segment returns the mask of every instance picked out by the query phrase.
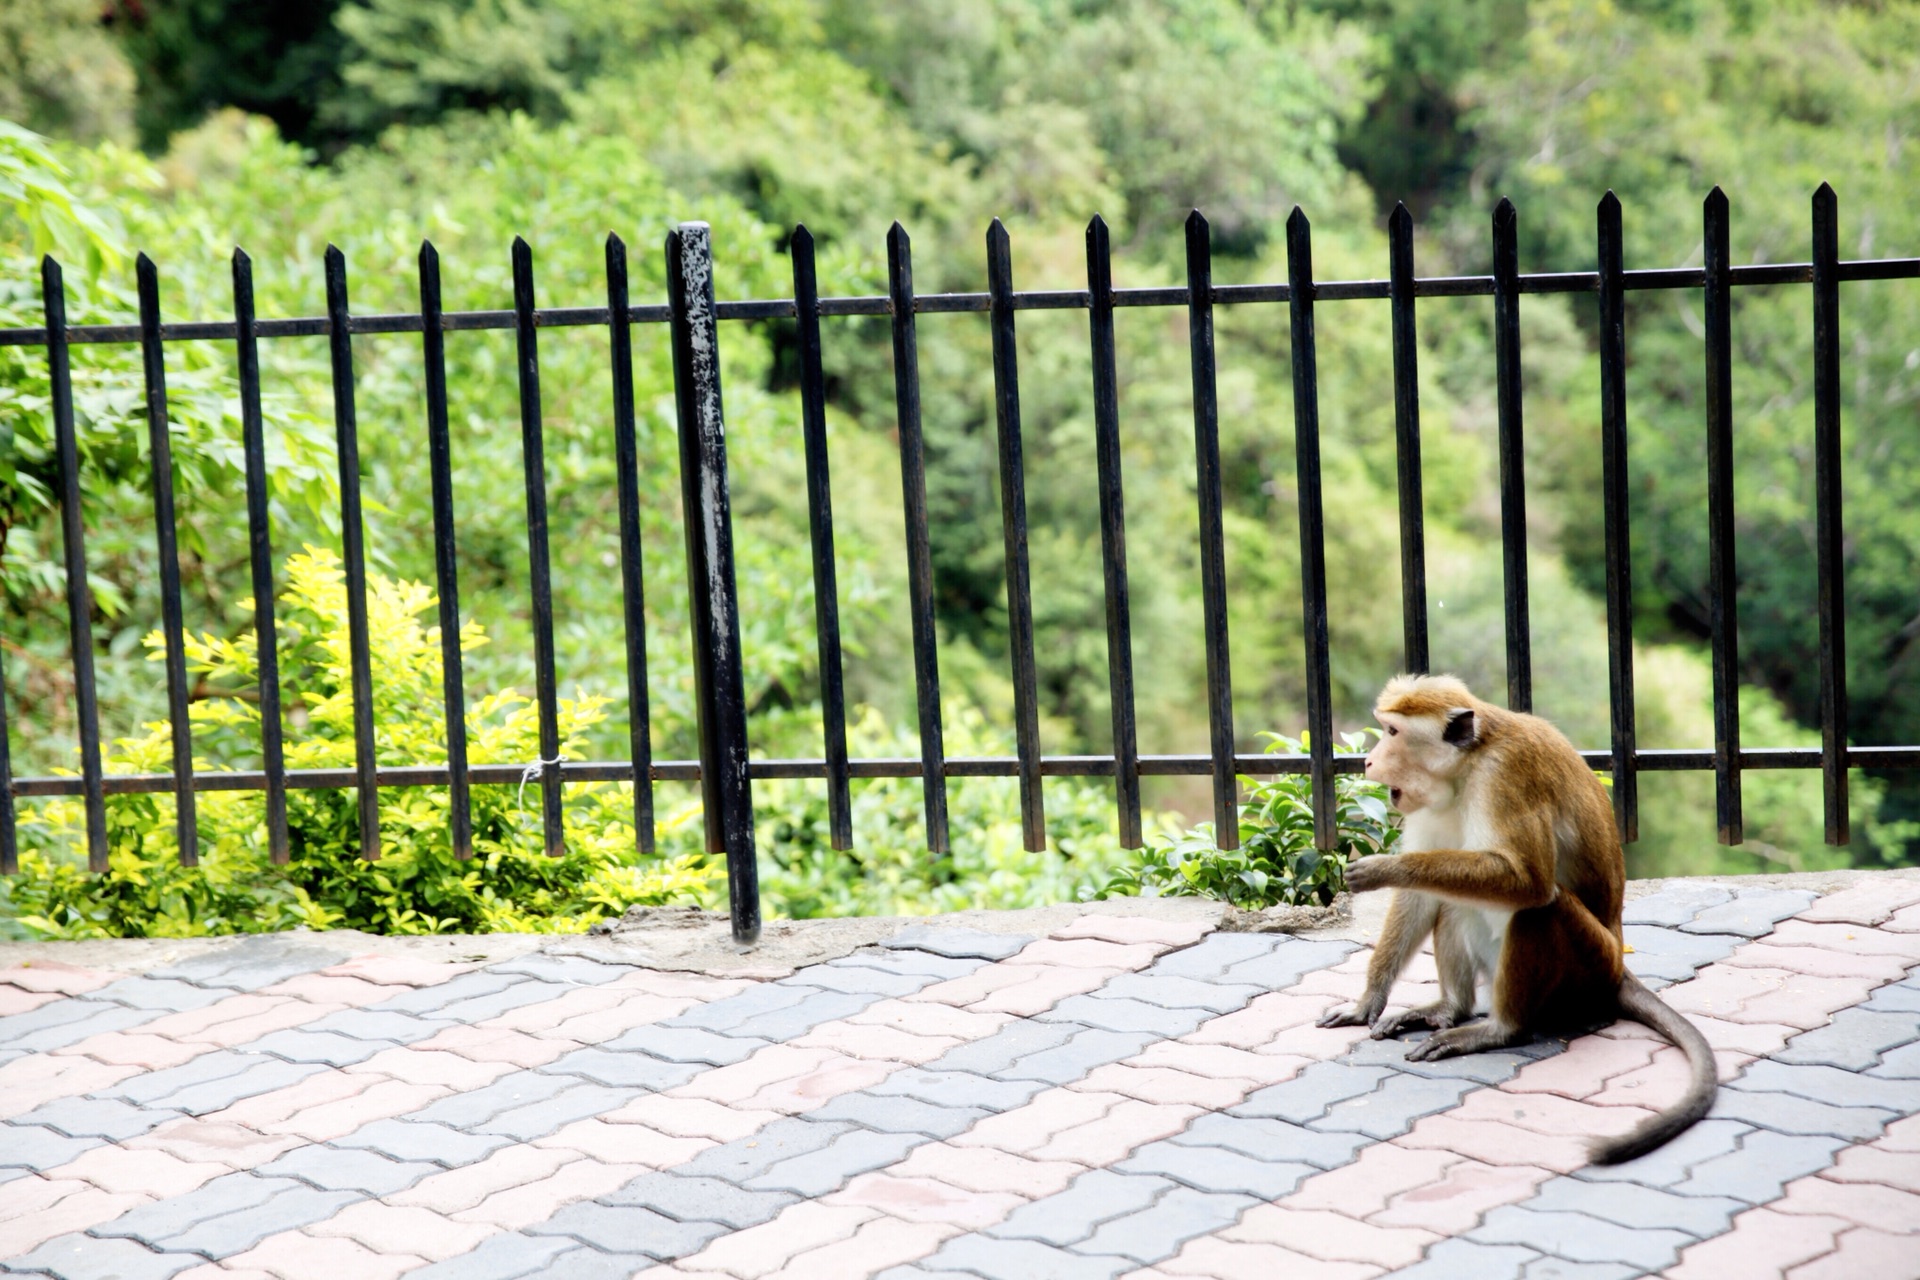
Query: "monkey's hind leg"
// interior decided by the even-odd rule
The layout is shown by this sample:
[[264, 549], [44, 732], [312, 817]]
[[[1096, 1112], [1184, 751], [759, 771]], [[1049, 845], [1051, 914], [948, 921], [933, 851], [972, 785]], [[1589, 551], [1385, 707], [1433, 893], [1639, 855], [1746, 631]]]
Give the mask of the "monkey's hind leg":
[[1443, 1031], [1468, 1021], [1472, 1016], [1476, 990], [1476, 971], [1471, 947], [1458, 930], [1458, 913], [1442, 905], [1438, 912], [1433, 931], [1434, 952], [1442, 998], [1429, 1004], [1397, 1013], [1375, 1024], [1372, 1033], [1374, 1039], [1392, 1038], [1413, 1030], [1429, 1029]]

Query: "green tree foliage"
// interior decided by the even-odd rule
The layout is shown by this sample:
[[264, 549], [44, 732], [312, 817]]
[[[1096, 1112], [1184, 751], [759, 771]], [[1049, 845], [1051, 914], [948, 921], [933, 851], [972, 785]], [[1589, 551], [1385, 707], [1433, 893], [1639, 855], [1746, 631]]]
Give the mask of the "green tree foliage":
[[102, 7], [98, 0], [11, 0], [0, 8], [0, 117], [44, 134], [55, 134], [83, 141], [125, 138], [131, 131], [134, 101], [134, 75], [102, 20]]

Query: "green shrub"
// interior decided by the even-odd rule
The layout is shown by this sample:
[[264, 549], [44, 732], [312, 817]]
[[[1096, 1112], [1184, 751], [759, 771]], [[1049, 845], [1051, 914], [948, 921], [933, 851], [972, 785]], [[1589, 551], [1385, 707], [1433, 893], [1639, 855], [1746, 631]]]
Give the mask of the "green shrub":
[[[1240, 848], [1231, 851], [1218, 849], [1212, 823], [1201, 824], [1144, 849], [1137, 863], [1109, 880], [1098, 896], [1193, 896], [1217, 898], [1247, 909], [1278, 905], [1327, 905], [1345, 888], [1345, 866], [1351, 858], [1390, 851], [1400, 832], [1392, 821], [1384, 788], [1352, 773], [1335, 777], [1336, 847], [1324, 853], [1315, 848], [1310, 779], [1304, 774], [1284, 774], [1268, 780], [1241, 779], [1246, 789], [1240, 815]], [[1339, 755], [1364, 752], [1373, 729], [1345, 736], [1335, 750]], [[1269, 732], [1268, 753], [1306, 751], [1306, 734], [1298, 742]]]

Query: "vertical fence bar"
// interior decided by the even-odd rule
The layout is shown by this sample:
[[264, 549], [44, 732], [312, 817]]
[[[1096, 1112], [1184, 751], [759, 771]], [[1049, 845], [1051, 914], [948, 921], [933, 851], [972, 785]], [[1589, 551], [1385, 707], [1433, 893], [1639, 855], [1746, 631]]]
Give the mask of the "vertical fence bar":
[[1216, 844], [1223, 849], [1239, 848], [1235, 751], [1224, 550], [1222, 480], [1219, 447], [1210, 234], [1209, 223], [1196, 208], [1185, 224], [1189, 303], [1189, 326], [1205, 643]]
[[1517, 214], [1510, 200], [1503, 197], [1492, 214], [1499, 451], [1506, 620], [1506, 656], [1509, 707], [1518, 712], [1532, 711], [1532, 689], [1522, 407], [1522, 379], [1517, 256]]
[[1123, 482], [1118, 420], [1117, 371], [1110, 238], [1108, 225], [1096, 214], [1087, 229], [1090, 340], [1106, 610], [1108, 660], [1119, 837], [1123, 848], [1136, 849], [1143, 845], [1135, 699], [1130, 630], [1130, 598], [1127, 571]]
[[1705, 277], [1704, 318], [1708, 472], [1709, 584], [1715, 731], [1716, 806], [1719, 841], [1729, 845], [1743, 841], [1738, 693], [1738, 653], [1731, 404], [1730, 271], [1730, 220], [1727, 196], [1716, 185], [1703, 205]]
[[810, 545], [812, 550], [817, 648], [820, 673], [830, 837], [833, 850], [852, 848], [852, 823], [834, 537], [815, 247], [811, 232], [803, 225], [796, 227], [791, 243], [799, 348], [803, 434], [807, 474]]
[[371, 861], [380, 857], [379, 804], [360, 473], [347, 272], [343, 252], [330, 244], [324, 257], [329, 325], [329, 339], [341, 502], [343, 563], [349, 624], [350, 680], [354, 711], [355, 761], [361, 857]]
[[1001, 221], [995, 217], [987, 233], [988, 276], [1003, 540], [1016, 723], [1016, 740], [1024, 847], [1029, 851], [1045, 851], [1046, 841], [1038, 718], [1037, 671], [1034, 644], [1015, 326], [1009, 235]]
[[263, 768], [266, 778], [266, 811], [271, 862], [283, 866], [291, 859], [274, 599], [275, 595], [257, 337], [254, 330], [255, 300], [250, 257], [236, 247], [231, 262], [236, 321], [236, 358], [240, 392], [246, 479], [251, 579], [254, 601]]
[[190, 693], [186, 668], [173, 473], [156, 266], [143, 252], [136, 263], [151, 472], [162, 604], [162, 617], [179, 860], [182, 866], [197, 866], [197, 812], [188, 706]]
[[551, 857], [564, 854], [564, 831], [562, 810], [561, 745], [558, 726], [556, 661], [555, 657], [542, 415], [531, 247], [516, 235], [511, 252], [516, 322], [516, 360], [521, 419], [535, 656], [540, 758], [537, 773], [541, 788], [545, 852]]
[[1430, 661], [1424, 542], [1424, 511], [1422, 481], [1413, 220], [1404, 203], [1399, 203], [1389, 219], [1389, 279], [1394, 371], [1394, 400], [1397, 449], [1404, 662], [1409, 673], [1428, 672]]
[[609, 310], [612, 393], [620, 532], [624, 631], [629, 708], [630, 751], [634, 770], [634, 819], [639, 852], [650, 856], [655, 848], [653, 784], [645, 625], [645, 603], [632, 360], [627, 247], [618, 235], [608, 234], [605, 249]]
[[449, 839], [455, 857], [464, 861], [473, 855], [471, 802], [465, 710], [456, 531], [446, 382], [444, 321], [439, 257], [433, 244], [423, 240], [418, 259], [437, 593], [441, 644], [444, 722], [449, 781]]
[[939, 855], [950, 851], [937, 647], [929, 535], [910, 239], [897, 221], [888, 232], [887, 247], [893, 357], [908, 566], [911, 615], [922, 759], [923, 795], [928, 850]]
[[[0, 876], [15, 875], [18, 870], [18, 857], [15, 804], [13, 793], [10, 753], [10, 721], [7, 714], [4, 673], [4, 660], [0, 657]], [[4, 650], [4, 645], [0, 645], [0, 655]]]
[[710, 232], [706, 222], [686, 222], [667, 236], [667, 268], [676, 392], [680, 420], [681, 464], [704, 789], [710, 843], [716, 833], [727, 855], [733, 937], [744, 946], [758, 940], [761, 926], [727, 468]]
[[1620, 838], [1627, 843], [1638, 839], [1638, 814], [1629, 494], [1625, 367], [1623, 239], [1620, 202], [1610, 190], [1599, 204], [1597, 214], [1597, 251], [1599, 286], [1599, 349], [1609, 664], [1612, 799]]
[[[73, 665], [90, 873], [102, 873], [109, 868], [91, 609], [92, 605], [84, 543], [84, 512], [75, 424], [62, 268], [49, 256], [42, 263], [43, 307], [47, 330], [52, 411], [61, 488], [61, 517], [71, 653]], [[6, 806], [11, 817], [12, 799], [9, 787]]]
[[1311, 790], [1316, 848], [1332, 850], [1337, 837], [1326, 581], [1317, 388], [1317, 366], [1310, 222], [1297, 205], [1287, 222], [1292, 382], [1302, 567], [1303, 629], [1306, 651]]
[[1816, 543], [1821, 675], [1823, 793], [1826, 842], [1834, 846], [1850, 843], [1847, 759], [1849, 720], [1846, 663], [1843, 522], [1837, 199], [1831, 186], [1823, 182], [1812, 198], [1812, 237], [1814, 344]]

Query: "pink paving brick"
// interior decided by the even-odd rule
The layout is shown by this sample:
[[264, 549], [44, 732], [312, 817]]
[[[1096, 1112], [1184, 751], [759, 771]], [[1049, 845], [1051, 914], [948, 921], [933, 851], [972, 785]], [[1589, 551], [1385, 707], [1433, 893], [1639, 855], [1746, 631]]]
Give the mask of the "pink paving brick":
[[610, 1122], [601, 1118], [590, 1118], [571, 1123], [553, 1134], [534, 1140], [534, 1146], [569, 1150], [587, 1155], [601, 1162], [642, 1165], [652, 1169], [664, 1169], [684, 1162], [716, 1143], [714, 1139], [702, 1137], [680, 1137], [660, 1133], [643, 1125]]
[[1450, 1152], [1412, 1149], [1389, 1143], [1378, 1143], [1362, 1149], [1353, 1163], [1314, 1175], [1301, 1182], [1294, 1192], [1277, 1202], [1281, 1206], [1299, 1209], [1328, 1209], [1363, 1219], [1385, 1208], [1389, 1200], [1400, 1193], [1439, 1183], [1447, 1169], [1464, 1159]]
[[320, 971], [324, 975], [340, 975], [359, 978], [371, 983], [390, 986], [429, 987], [447, 981], [476, 967], [474, 963], [428, 961], [407, 957], [367, 955], [358, 957]]
[[1157, 1041], [1126, 1062], [1132, 1066], [1169, 1068], [1212, 1079], [1248, 1082], [1257, 1088], [1290, 1080], [1308, 1063], [1308, 1059], [1253, 1052], [1228, 1045], [1180, 1041]]
[[1861, 1227], [1841, 1233], [1836, 1239], [1834, 1251], [1787, 1272], [1787, 1280], [1887, 1280], [1920, 1280], [1920, 1243], [1912, 1234], [1897, 1234]]
[[[1736, 1022], [1691, 1011], [1687, 1015], [1715, 1050], [1758, 1057], [1769, 1055], [1785, 1045], [1787, 1040], [1800, 1033], [1800, 1028], [1780, 1024], [1760, 1022]], [[1618, 1039], [1640, 1039], [1664, 1044], [1657, 1034], [1637, 1023], [1619, 1022], [1601, 1030], [1597, 1035]]]
[[304, 1228], [305, 1233], [322, 1238], [348, 1238], [380, 1254], [417, 1256], [432, 1262], [465, 1254], [495, 1232], [490, 1226], [458, 1222], [423, 1207], [367, 1200], [345, 1206], [334, 1217]]
[[1588, 1138], [1621, 1135], [1651, 1114], [1651, 1109], [1632, 1114], [1632, 1107], [1602, 1107], [1548, 1093], [1516, 1094], [1500, 1089], [1482, 1089], [1469, 1094], [1446, 1115], [1463, 1120], [1489, 1119], [1546, 1135]]
[[1213, 929], [1211, 923], [1196, 920], [1184, 921], [1152, 919], [1147, 917], [1090, 914], [1082, 916], [1063, 928], [1054, 931], [1051, 937], [1059, 939], [1091, 938], [1122, 944], [1154, 943], [1168, 948], [1191, 945]]
[[326, 1142], [346, 1135], [375, 1121], [407, 1115], [452, 1092], [443, 1086], [416, 1084], [377, 1077], [366, 1077], [374, 1081], [369, 1087], [351, 1097], [307, 1108], [284, 1120], [262, 1123], [262, 1131], [271, 1134], [292, 1134], [314, 1142]]
[[1820, 898], [1796, 917], [1799, 921], [1820, 922], [1839, 922], [1865, 926], [1876, 926], [1902, 908], [1920, 902], [1920, 879], [1876, 878], [1868, 882]]
[[107, 1192], [133, 1192], [156, 1198], [164, 1198], [183, 1194], [233, 1170], [225, 1163], [187, 1161], [168, 1151], [108, 1145], [92, 1149], [48, 1173], [49, 1178], [82, 1179]]
[[1877, 927], [1887, 931], [1910, 933], [1920, 932], [1920, 902], [1900, 909]]
[[1335, 967], [1309, 972], [1290, 990], [1298, 994], [1328, 996], [1339, 1002], [1350, 1002], [1358, 999], [1364, 992], [1366, 980], [1364, 972], [1359, 970], [1347, 971]]
[[319, 1237], [291, 1230], [271, 1236], [252, 1249], [225, 1261], [225, 1265], [264, 1272], [283, 1280], [394, 1280], [401, 1274], [424, 1265], [426, 1260], [411, 1254], [391, 1255], [377, 1253], [356, 1241], [337, 1237]]
[[398, 1047], [384, 1050], [363, 1062], [341, 1068], [348, 1073], [380, 1075], [418, 1085], [440, 1086], [456, 1092], [464, 1092], [479, 1088], [517, 1069], [509, 1062], [478, 1062], [452, 1051], [424, 1049], [419, 1047]]
[[303, 1140], [289, 1135], [270, 1136], [230, 1120], [209, 1118], [178, 1120], [122, 1143], [127, 1148], [164, 1151], [190, 1163], [220, 1163], [238, 1171], [256, 1167], [304, 1144]]
[[[1785, 1195], [1767, 1206], [1780, 1212], [1840, 1217], [1877, 1230], [1898, 1233], [1920, 1233], [1920, 1194], [1889, 1186], [1848, 1185], [1817, 1176], [1796, 1179], [1787, 1185]], [[1916, 1252], [1920, 1252], [1920, 1241], [1915, 1241]]]
[[[1450, 1165], [1436, 1181], [1393, 1195], [1382, 1210], [1368, 1215], [1368, 1220], [1381, 1225], [1415, 1227], [1451, 1236], [1473, 1229], [1491, 1209], [1528, 1199], [1557, 1170], [1525, 1165], [1494, 1165], [1475, 1160], [1466, 1160]], [[1585, 1164], [1585, 1152], [1581, 1148], [1578, 1163]]]
[[1239, 1222], [1220, 1231], [1220, 1238], [1256, 1244], [1283, 1245], [1324, 1261], [1358, 1262], [1389, 1268], [1409, 1266], [1421, 1259], [1427, 1247], [1442, 1237], [1433, 1232], [1413, 1227], [1390, 1227], [1366, 1223], [1338, 1212], [1259, 1205], [1249, 1210]]
[[676, 1264], [680, 1270], [691, 1272], [721, 1272], [745, 1280], [755, 1280], [777, 1270], [802, 1253], [850, 1239], [861, 1226], [879, 1216], [878, 1210], [854, 1205], [829, 1205], [805, 1200], [786, 1209], [770, 1222], [715, 1239], [701, 1252]]
[[1703, 970], [1694, 980], [1668, 988], [1660, 994], [1674, 1009], [1690, 1015], [1696, 1013], [1738, 1022], [1784, 1024], [1803, 1030], [1826, 1024], [1833, 1012], [1861, 1001], [1875, 984], [1871, 979], [1810, 977], [1786, 970], [1715, 964]]
[[651, 1094], [639, 1097], [621, 1107], [601, 1115], [600, 1119], [612, 1123], [647, 1127], [664, 1134], [680, 1137], [703, 1138], [724, 1142], [744, 1138], [782, 1117], [779, 1113], [743, 1110], [704, 1099]]
[[1666, 1280], [1757, 1280], [1778, 1276], [1797, 1265], [1832, 1251], [1835, 1236], [1855, 1225], [1845, 1219], [1780, 1213], [1768, 1208], [1756, 1208], [1735, 1216], [1730, 1231], [1682, 1250], [1678, 1264], [1665, 1273]]
[[798, 1048], [790, 1045], [777, 1044], [761, 1049], [739, 1063], [704, 1071], [690, 1083], [668, 1091], [669, 1096], [706, 1099], [727, 1104], [742, 1103], [769, 1085], [803, 1075], [836, 1060], [838, 1056], [827, 1050]]
[[1884, 1150], [1902, 1152], [1920, 1152], [1920, 1114], [1901, 1118], [1891, 1123], [1873, 1145]]
[[60, 1052], [67, 1055], [84, 1056], [109, 1065], [126, 1067], [142, 1071], [159, 1070], [186, 1062], [206, 1051], [202, 1046], [187, 1044], [142, 1030], [105, 1033], [88, 1038]]
[[608, 1164], [584, 1157], [562, 1166], [545, 1178], [493, 1194], [477, 1206], [453, 1215], [464, 1222], [488, 1223], [507, 1231], [547, 1220], [568, 1203], [607, 1194], [650, 1169], [636, 1164]]
[[1003, 987], [972, 1002], [969, 1007], [988, 1012], [1002, 1012], [1025, 1017], [1045, 1011], [1070, 996], [1096, 990], [1125, 970], [1063, 966], [1043, 966], [1033, 971], [1034, 975], [1019, 983]]
[[1221, 1110], [1239, 1103], [1257, 1086], [1250, 1080], [1219, 1079], [1196, 1075], [1173, 1068], [1111, 1064], [1098, 1068], [1068, 1088], [1116, 1094], [1149, 1103], [1183, 1103], [1213, 1110]]
[[1368, 1028], [1361, 1026], [1322, 1028], [1309, 1024], [1290, 1028], [1275, 1035], [1256, 1051], [1283, 1056], [1301, 1057], [1316, 1061], [1330, 1060], [1346, 1052], [1369, 1035]]
[[548, 1149], [537, 1146], [506, 1147], [475, 1163], [428, 1176], [412, 1186], [383, 1197], [390, 1204], [420, 1207], [443, 1215], [475, 1208], [497, 1193], [546, 1179], [563, 1167], [580, 1159], [579, 1153], [563, 1148]]
[[156, 1024], [149, 1024], [147, 1030], [159, 1034], [166, 1034], [183, 1042], [208, 1049], [233, 1047], [246, 1044], [279, 1030], [300, 1026], [346, 1007], [342, 1005], [317, 1005], [285, 997], [248, 1015], [224, 1019], [195, 1031], [176, 1032]]
[[262, 995], [299, 999], [309, 1003], [349, 1007], [362, 1007], [392, 998], [397, 994], [394, 987], [334, 972], [305, 973], [262, 989]]
[[11, 986], [0, 986], [0, 1017], [6, 1017], [31, 1011], [53, 1001], [64, 998], [57, 993], [47, 992], [37, 993]]
[[[185, 1041], [220, 1024], [277, 1010], [300, 1010], [300, 1003], [292, 996], [243, 993], [223, 998], [202, 1008], [164, 1015], [142, 1026], [143, 1031]], [[301, 1010], [301, 1021], [321, 1015], [310, 1010]], [[332, 1008], [345, 1008], [345, 1004], [336, 1004]]]
[[137, 1073], [138, 1068], [100, 1063], [85, 1057], [45, 1054], [19, 1058], [0, 1067], [0, 1119], [10, 1119], [55, 1099], [73, 1097], [108, 1088]]
[[1182, 1039], [1188, 1044], [1219, 1044], [1249, 1050], [1265, 1049], [1282, 1032], [1302, 1027], [1311, 1027], [1337, 1001], [1327, 996], [1304, 996], [1290, 990], [1256, 996], [1244, 1009], [1211, 1019]]
[[1029, 1200], [1059, 1192], [1084, 1171], [1086, 1166], [1064, 1161], [1041, 1161], [985, 1147], [962, 1147], [941, 1141], [920, 1146], [887, 1171], [901, 1178], [924, 1178], [979, 1192], [1003, 1192]]
[[108, 1192], [80, 1182], [81, 1189], [65, 1195], [47, 1207], [0, 1222], [0, 1259], [28, 1252], [54, 1237], [84, 1230], [111, 1220], [141, 1205], [152, 1202], [153, 1197], [135, 1192]]
[[825, 1204], [845, 1204], [868, 1207], [908, 1221], [948, 1224], [959, 1228], [979, 1230], [1002, 1221], [1027, 1200], [1011, 1193], [973, 1191], [930, 1178], [901, 1176], [887, 1171], [856, 1176], [845, 1188], [821, 1199]]
[[1882, 1185], [1920, 1195], [1920, 1160], [1914, 1153], [1884, 1149], [1876, 1143], [1850, 1147], [1840, 1152], [1833, 1167], [1819, 1175], [1840, 1183]]
[[[1618, 1075], [1586, 1100], [1596, 1105], [1611, 1106], [1636, 1106], [1657, 1110], [1676, 1103], [1685, 1093], [1690, 1077], [1686, 1059], [1680, 1050], [1659, 1044], [1651, 1061], [1646, 1066]], [[1731, 1080], [1753, 1059], [1752, 1055], [1718, 1051], [1715, 1055], [1721, 1082]]]
[[909, 1222], [882, 1216], [862, 1224], [850, 1238], [801, 1253], [783, 1267], [767, 1275], [766, 1280], [846, 1280], [850, 1277], [874, 1275], [891, 1267], [920, 1259], [934, 1252], [944, 1240], [961, 1232], [959, 1227], [939, 1223]]
[[958, 1037], [917, 1035], [894, 1027], [867, 1023], [838, 1021], [827, 1023], [787, 1043], [802, 1048], [825, 1048], [850, 1057], [915, 1065], [930, 1061], [962, 1042]]
[[8, 1194], [0, 1200], [0, 1224], [47, 1210], [65, 1198], [91, 1190], [91, 1185], [79, 1179], [51, 1178], [38, 1174], [8, 1182]]
[[885, 999], [847, 1018], [840, 1025], [855, 1026], [876, 1025], [927, 1038], [951, 1037], [961, 1041], [976, 1040], [992, 1034], [1013, 1019], [1014, 1015], [955, 1007], [949, 1004], [900, 999]]
[[1788, 946], [1769, 938], [1740, 948], [1721, 962], [1730, 966], [1786, 970], [1811, 977], [1869, 979], [1875, 985], [1900, 979], [1912, 962], [1902, 956], [1851, 952], [1808, 945]]
[[1321, 1260], [1295, 1250], [1268, 1243], [1255, 1244], [1228, 1240], [1215, 1236], [1190, 1240], [1179, 1253], [1147, 1271], [1127, 1273], [1129, 1277], [1160, 1275], [1183, 1277], [1201, 1277], [1210, 1280], [1312, 1280], [1369, 1280], [1384, 1273], [1382, 1268], [1370, 1264]]
[[686, 997], [662, 997], [616, 982], [600, 986], [576, 988], [553, 1000], [522, 1006], [488, 1021], [487, 1026], [539, 1035], [552, 1032], [583, 1043], [604, 1041], [637, 1027], [680, 1014], [698, 1002]]
[[[1445, 1150], [1489, 1164], [1518, 1167], [1541, 1166], [1564, 1174], [1587, 1164], [1588, 1140], [1578, 1137], [1546, 1135], [1512, 1124], [1481, 1118], [1468, 1119], [1449, 1113], [1421, 1118], [1408, 1133], [1393, 1141], [1417, 1149]], [[1594, 1108], [1598, 1111], [1629, 1110], [1625, 1108]]]
[[241, 1100], [206, 1118], [248, 1126], [263, 1133], [286, 1133], [292, 1130], [273, 1128], [315, 1108], [357, 1096], [385, 1079], [376, 1075], [339, 1072], [320, 1072], [288, 1086]]
[[1147, 1103], [1128, 1098], [1122, 1100], [1102, 1118], [1056, 1133], [1047, 1143], [1029, 1153], [1036, 1159], [1076, 1161], [1093, 1167], [1117, 1163], [1142, 1144], [1182, 1132], [1201, 1109], [1192, 1105]]
[[890, 1061], [873, 1061], [832, 1053], [828, 1060], [804, 1074], [768, 1085], [737, 1104], [746, 1109], [775, 1111], [791, 1115], [804, 1113], [842, 1095], [870, 1088], [900, 1069], [902, 1064]]
[[86, 994], [124, 976], [118, 973], [88, 969], [51, 960], [39, 960], [27, 964], [0, 968], [0, 984], [9, 985], [27, 992], [68, 996]]
[[1518, 1093], [1551, 1093], [1574, 1099], [1589, 1098], [1604, 1088], [1609, 1080], [1646, 1065], [1653, 1060], [1658, 1044], [1649, 1040], [1585, 1036], [1571, 1041], [1563, 1053], [1525, 1065], [1511, 1080], [1501, 1086], [1504, 1091]]
[[502, 1064], [523, 1069], [544, 1065], [579, 1046], [567, 1041], [552, 1037], [534, 1037], [520, 1032], [481, 1026], [452, 1026], [413, 1046], [415, 1050], [452, 1052], [476, 1062]]
[[1902, 959], [1910, 965], [1920, 961], [1920, 937], [1853, 924], [1812, 922], [1803, 917], [1783, 920], [1765, 940], [1772, 946], [1810, 946], [1853, 954], [1890, 956]]
[[1024, 1106], [983, 1118], [970, 1129], [950, 1139], [955, 1146], [986, 1147], [1019, 1154], [1029, 1154], [1052, 1140], [1057, 1134], [1104, 1119], [1124, 1099], [1116, 1094], [1101, 1094], [1055, 1087], [1038, 1094]]
[[1094, 969], [1137, 970], [1151, 963], [1165, 948], [1161, 945], [1149, 943], [1125, 944], [1089, 938], [1066, 940], [1048, 938], [1033, 943], [1022, 949], [1013, 959], [1013, 963], [1028, 965], [1063, 966]]

